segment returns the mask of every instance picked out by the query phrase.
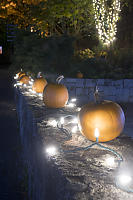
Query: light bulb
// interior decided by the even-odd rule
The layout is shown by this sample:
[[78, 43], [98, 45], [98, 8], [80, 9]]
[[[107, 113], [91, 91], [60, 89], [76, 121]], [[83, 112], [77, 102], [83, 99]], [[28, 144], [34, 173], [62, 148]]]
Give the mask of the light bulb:
[[72, 121], [71, 123], [78, 123], [78, 119], [75, 117]]
[[71, 99], [71, 102], [76, 102], [76, 100], [78, 99], [75, 98]]
[[74, 107], [76, 105], [74, 103], [70, 103], [66, 105], [69, 107]]
[[118, 179], [119, 184], [120, 184], [124, 186], [128, 185], [131, 181], [132, 179], [130, 175], [126, 174], [122, 174], [117, 177]]
[[48, 121], [48, 123], [50, 126], [57, 127], [57, 121], [55, 120], [51, 120], [53, 121]]
[[60, 122], [62, 124], [64, 124], [64, 117], [61, 117]]
[[97, 128], [95, 128], [95, 132], [94, 133], [96, 138], [100, 137], [99, 136], [99, 129]]
[[48, 155], [49, 156], [53, 156], [57, 154], [57, 150], [54, 146], [50, 146], [46, 148], [46, 152]]
[[78, 129], [77, 126], [74, 126], [71, 131], [73, 132], [71, 133], [76, 133]]

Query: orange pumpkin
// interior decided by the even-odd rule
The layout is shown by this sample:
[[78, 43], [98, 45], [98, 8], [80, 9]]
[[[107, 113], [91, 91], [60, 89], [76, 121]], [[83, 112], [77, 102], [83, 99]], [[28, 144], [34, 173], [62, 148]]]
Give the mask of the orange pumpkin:
[[68, 91], [66, 87], [64, 85], [55, 83], [49, 83], [49, 85], [48, 83], [44, 89], [43, 94], [43, 100], [45, 104], [47, 107], [56, 108], [60, 108], [64, 107], [67, 103], [69, 95], [68, 96]]
[[79, 70], [76, 75], [78, 79], [79, 78], [83, 78], [83, 72], [82, 74]]
[[125, 119], [124, 113], [122, 109], [118, 104], [111, 101], [103, 101], [99, 103], [90, 103], [82, 107], [80, 112], [79, 113], [79, 128], [81, 132], [85, 137], [89, 139], [89, 140], [96, 141], [95, 133], [95, 129], [98, 128], [100, 134], [99, 137], [99, 142], [106, 142], [111, 140], [119, 136], [122, 131], [124, 127]]
[[35, 79], [34, 84], [33, 82], [32, 90], [38, 93], [43, 93], [43, 91], [46, 85], [47, 85], [47, 81], [43, 78], [42, 77], [40, 78]]
[[26, 72], [22, 72], [22, 71], [18, 73], [17, 72], [18, 78], [18, 79], [27, 74], [24, 73]]
[[19, 81], [20, 83], [25, 84], [29, 84], [30, 78], [26, 75], [25, 75], [21, 77]]

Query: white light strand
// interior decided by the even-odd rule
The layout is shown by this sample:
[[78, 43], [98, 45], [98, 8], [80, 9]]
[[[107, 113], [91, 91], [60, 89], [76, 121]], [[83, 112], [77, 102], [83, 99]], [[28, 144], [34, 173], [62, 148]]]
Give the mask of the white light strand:
[[112, 4], [109, 8], [108, 1], [109, 0], [93, 0], [93, 6], [95, 14], [95, 18], [96, 28], [98, 30], [99, 38], [103, 43], [105, 45], [110, 45], [115, 39], [116, 34], [117, 30], [117, 26], [116, 24], [118, 20], [120, 11], [121, 11], [120, 6], [120, 0], [112, 0]]

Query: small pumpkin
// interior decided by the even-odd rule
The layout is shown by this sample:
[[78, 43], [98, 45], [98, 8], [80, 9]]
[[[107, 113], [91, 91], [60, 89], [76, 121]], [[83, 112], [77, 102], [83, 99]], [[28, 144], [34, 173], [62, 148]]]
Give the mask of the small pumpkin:
[[58, 80], [57, 78], [58, 83], [48, 83], [44, 89], [43, 94], [43, 99], [44, 103], [47, 107], [54, 108], [61, 108], [63, 107], [67, 104], [68, 100], [69, 97], [67, 88], [63, 85], [59, 83], [60, 81], [59, 77]]
[[43, 91], [46, 85], [47, 85], [47, 81], [43, 78], [42, 77], [35, 79], [35, 80], [32, 86], [32, 90], [38, 93], [43, 93]]
[[81, 132], [84, 136], [90, 140], [95, 141], [96, 141], [95, 133], [95, 129], [98, 128], [100, 134], [99, 137], [99, 142], [106, 142], [111, 140], [119, 136], [122, 131], [124, 127], [125, 122], [125, 118], [124, 113], [121, 107], [116, 103], [111, 101], [103, 100], [105, 101], [96, 102], [92, 102], [87, 104], [82, 107], [79, 113], [79, 128]]
[[22, 71], [21, 71], [17, 73], [18, 78], [19, 80], [22, 76], [26, 75], [26, 73]]
[[30, 79], [29, 76], [25, 75], [23, 76], [19, 79], [19, 81], [20, 83], [25, 84], [29, 84]]
[[19, 79], [23, 76], [27, 75], [25, 74], [27, 73], [23, 72], [19, 74]]
[[79, 70], [76, 75], [77, 78], [83, 78], [83, 72], [82, 74]]

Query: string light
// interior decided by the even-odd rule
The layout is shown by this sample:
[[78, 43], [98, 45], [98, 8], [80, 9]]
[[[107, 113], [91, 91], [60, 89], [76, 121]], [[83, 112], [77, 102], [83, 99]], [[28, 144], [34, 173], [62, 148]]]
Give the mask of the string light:
[[47, 150], [45, 150], [48, 155], [49, 156], [53, 156], [57, 154], [57, 150], [54, 146], [50, 146], [45, 149]]
[[79, 112], [81, 109], [80, 107], [76, 107], [78, 108], [75, 110]]
[[76, 100], [78, 99], [75, 98], [71, 99], [71, 102], [76, 102]]
[[98, 142], [98, 139], [100, 134], [99, 133], [99, 129], [97, 128], [95, 128], [94, 134], [96, 138], [96, 142]]
[[61, 117], [60, 121], [61, 125], [64, 124], [64, 117]]
[[132, 179], [130, 175], [128, 174], [120, 174], [117, 178], [117, 183], [118, 181], [119, 185], [125, 186], [129, 185]]
[[117, 30], [117, 26], [116, 24], [118, 20], [120, 11], [121, 11], [120, 6], [120, 0], [112, 0], [112, 3], [110, 7], [109, 7], [108, 3], [109, 4], [108, 0], [93, 0], [93, 6], [95, 14], [95, 18], [96, 28], [98, 31], [99, 38], [103, 43], [105, 45], [110, 45], [115, 39], [116, 34]]
[[78, 127], [76, 126], [74, 126], [71, 131], [73, 132], [71, 133], [76, 133], [78, 129]]
[[48, 125], [55, 127], [57, 127], [57, 123], [59, 123], [55, 120], [49, 120], [48, 123]]
[[70, 107], [75, 107], [75, 104], [73, 103], [69, 103], [65, 106]]

